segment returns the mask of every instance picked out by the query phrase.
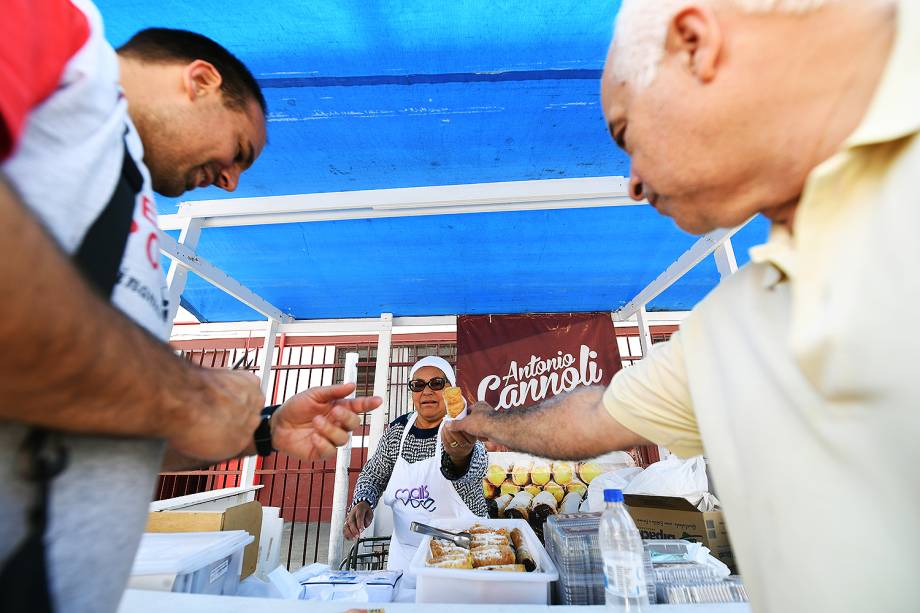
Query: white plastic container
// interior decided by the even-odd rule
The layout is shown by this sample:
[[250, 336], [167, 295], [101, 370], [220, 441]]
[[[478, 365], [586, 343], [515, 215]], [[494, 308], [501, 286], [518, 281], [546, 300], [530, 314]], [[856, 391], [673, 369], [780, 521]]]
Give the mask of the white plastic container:
[[416, 603], [522, 604], [550, 604], [550, 584], [558, 579], [558, 572], [553, 562], [527, 522], [519, 519], [477, 519], [449, 520], [433, 521], [433, 526], [452, 531], [460, 531], [468, 528], [475, 523], [492, 528], [520, 529], [527, 545], [538, 566], [537, 570], [529, 573], [436, 568], [427, 567], [426, 563], [430, 558], [430, 537], [426, 535], [410, 563], [410, 571], [416, 575]]
[[144, 533], [132, 569], [129, 587], [152, 589], [162, 589], [174, 592], [220, 595], [235, 595], [239, 586], [243, 555], [243, 548], [255, 539], [246, 530], [234, 531], [175, 533]]

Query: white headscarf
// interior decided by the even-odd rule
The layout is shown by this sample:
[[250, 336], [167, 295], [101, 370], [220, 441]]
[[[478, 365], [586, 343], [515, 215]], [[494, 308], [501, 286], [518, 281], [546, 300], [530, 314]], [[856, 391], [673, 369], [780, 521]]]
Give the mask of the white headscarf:
[[429, 356], [421, 359], [414, 364], [410, 371], [409, 378], [412, 379], [417, 371], [421, 368], [428, 366], [434, 367], [442, 371], [449, 382], [451, 386], [456, 386], [456, 381], [454, 371], [448, 362], [443, 358], [436, 356]]

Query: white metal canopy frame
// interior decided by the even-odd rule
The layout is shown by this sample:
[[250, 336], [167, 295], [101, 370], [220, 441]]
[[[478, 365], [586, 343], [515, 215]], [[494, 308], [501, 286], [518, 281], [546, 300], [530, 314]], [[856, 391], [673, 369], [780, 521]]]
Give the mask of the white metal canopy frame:
[[[173, 261], [168, 273], [170, 321], [175, 318], [189, 270], [267, 318], [259, 371], [263, 393], [268, 394], [276, 337], [280, 333], [333, 334], [376, 334], [379, 340], [373, 394], [385, 398], [388, 382], [390, 348], [394, 326], [407, 327], [434, 326], [454, 327], [456, 320], [453, 316], [396, 317], [384, 312], [380, 317], [332, 320], [296, 320], [195, 253], [204, 228], [411, 216], [642, 205], [628, 197], [628, 179], [624, 177], [596, 177], [388, 189], [217, 200], [182, 203], [177, 214], [160, 216], [160, 250]], [[610, 313], [615, 322], [625, 322], [635, 316], [639, 327], [642, 355], [647, 355], [651, 342], [646, 305], [712, 254], [722, 279], [738, 270], [730, 238], [744, 225], [733, 228], [714, 230], [699, 239], [622, 308]], [[385, 428], [386, 412], [372, 412], [367, 452], [374, 453]], [[337, 514], [343, 517], [348, 480], [337, 477], [335, 495]], [[255, 456], [243, 461], [241, 485], [252, 485], [255, 472]], [[330, 537], [330, 556], [341, 554], [341, 521]], [[180, 230], [178, 241], [163, 231]], [[348, 455], [339, 452], [339, 464], [343, 464]]]
[[[174, 262], [168, 273], [170, 319], [174, 319], [189, 270], [277, 324], [276, 333], [297, 332], [381, 333], [392, 328], [392, 318], [368, 318], [333, 320], [295, 320], [212, 264], [195, 253], [203, 228], [431, 215], [642, 205], [629, 197], [627, 177], [598, 177], [591, 178], [542, 180], [356, 191], [203, 201], [182, 203], [177, 214], [160, 216], [160, 249]], [[614, 321], [625, 321], [636, 316], [644, 340], [648, 333], [644, 307], [707, 257], [714, 254], [718, 271], [723, 278], [738, 269], [730, 239], [742, 226], [715, 230], [702, 237], [623, 307], [611, 313]], [[398, 318], [400, 325], [434, 325], [452, 323], [449, 317]], [[166, 234], [170, 230], [180, 230], [178, 241]]]

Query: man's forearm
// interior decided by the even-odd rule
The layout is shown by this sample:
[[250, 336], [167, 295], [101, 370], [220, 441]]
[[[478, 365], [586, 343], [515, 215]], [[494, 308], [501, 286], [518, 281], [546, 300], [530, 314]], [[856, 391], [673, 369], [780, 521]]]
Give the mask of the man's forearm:
[[483, 427], [486, 435], [490, 441], [504, 445], [514, 450], [552, 459], [575, 460], [591, 458], [611, 451], [631, 448], [646, 441], [614, 420], [604, 408], [602, 399], [605, 388], [596, 386], [581, 389], [546, 401], [534, 407], [520, 410], [499, 411], [489, 414]]
[[173, 354], [167, 346], [152, 337], [94, 293], [71, 262], [0, 176], [0, 240], [11, 256], [0, 260], [0, 302], [3, 306], [0, 333], [7, 341], [7, 349], [0, 354], [0, 419], [75, 432], [135, 436], [166, 437], [171, 427], [181, 426], [189, 402], [207, 402], [208, 387], [203, 369], [190, 368]]

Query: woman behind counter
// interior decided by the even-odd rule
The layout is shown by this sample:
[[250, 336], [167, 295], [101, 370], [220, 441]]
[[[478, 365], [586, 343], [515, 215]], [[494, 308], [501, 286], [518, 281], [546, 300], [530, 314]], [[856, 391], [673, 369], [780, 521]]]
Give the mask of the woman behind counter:
[[488, 517], [482, 484], [488, 462], [486, 450], [482, 443], [461, 433], [453, 433], [442, 428], [446, 412], [446, 404], [443, 393], [445, 386], [455, 386], [455, 375], [449, 363], [440, 357], [431, 356], [419, 360], [411, 369], [408, 383], [415, 412], [399, 417], [390, 424], [377, 450], [363, 468], [357, 481], [351, 509], [346, 518], [344, 532], [347, 539], [356, 539], [372, 520], [374, 507], [380, 499], [392, 508], [394, 529], [390, 542], [387, 568], [406, 570], [422, 536], [408, 530], [411, 522], [431, 523], [434, 519]]

